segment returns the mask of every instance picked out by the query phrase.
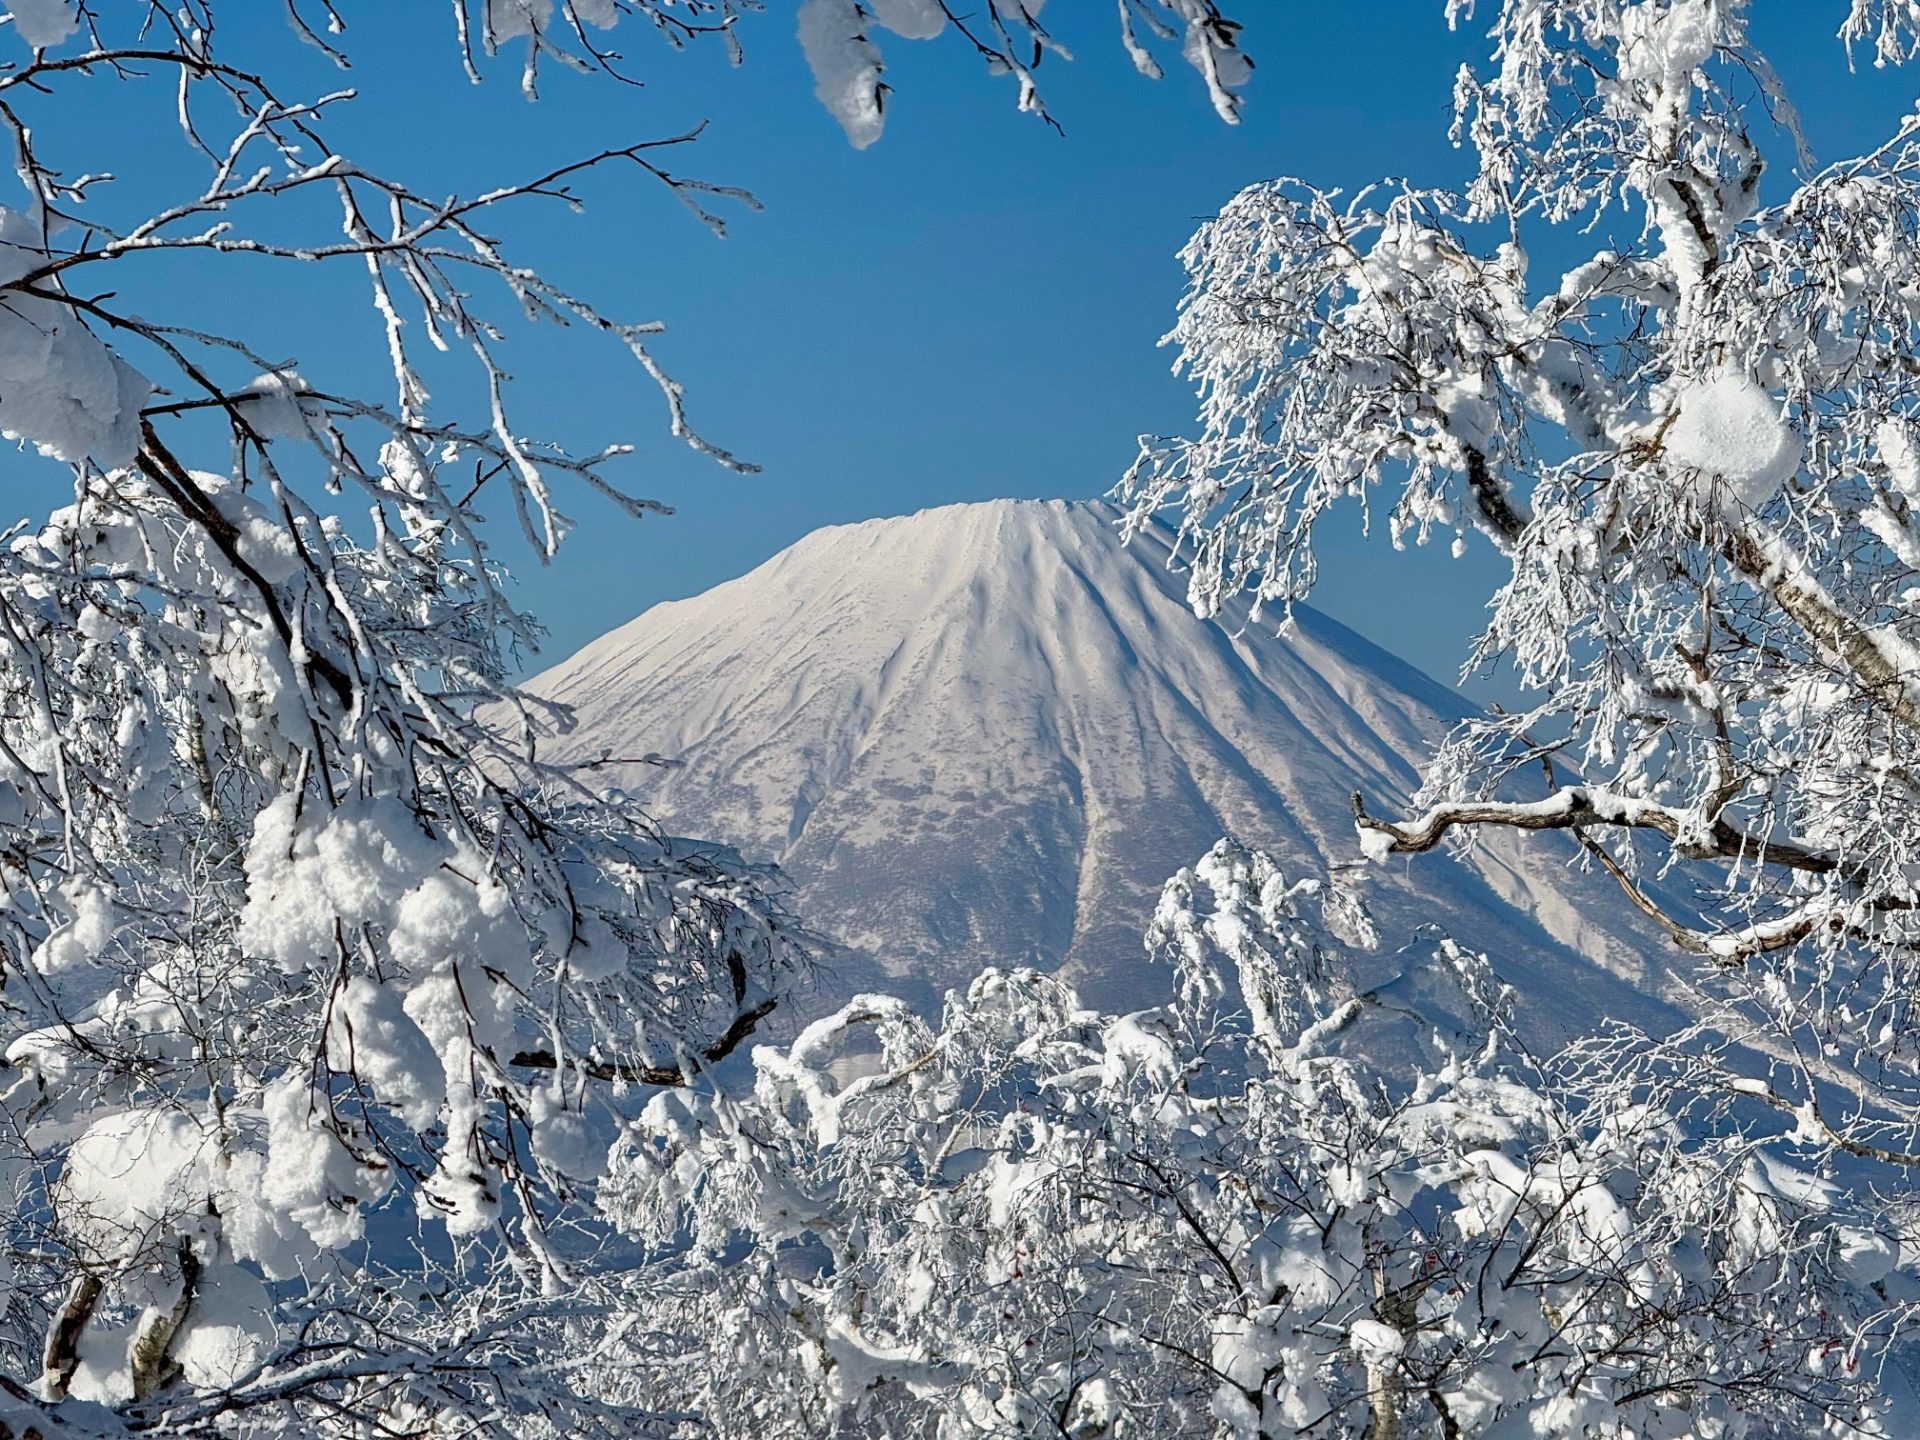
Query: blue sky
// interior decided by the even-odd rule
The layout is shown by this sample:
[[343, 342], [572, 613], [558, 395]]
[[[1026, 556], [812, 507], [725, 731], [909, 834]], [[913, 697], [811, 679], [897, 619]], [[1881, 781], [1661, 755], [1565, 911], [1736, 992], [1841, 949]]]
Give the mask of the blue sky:
[[[631, 438], [639, 451], [622, 478], [679, 513], [635, 524], [584, 495], [563, 502], [581, 523], [559, 564], [545, 572], [522, 550], [504, 548], [527, 603], [553, 631], [544, 664], [662, 599], [693, 593], [744, 571], [816, 526], [991, 496], [1094, 496], [1109, 488], [1132, 456], [1136, 433], [1186, 428], [1191, 399], [1154, 343], [1171, 321], [1182, 275], [1173, 255], [1196, 223], [1244, 184], [1285, 172], [1339, 186], [1397, 173], [1444, 184], [1463, 173], [1446, 135], [1453, 70], [1477, 56], [1486, 19], [1450, 35], [1439, 0], [1240, 0], [1257, 69], [1241, 126], [1221, 125], [1193, 75], [1172, 56], [1163, 83], [1138, 78], [1119, 49], [1110, 4], [1058, 3], [1047, 14], [1078, 59], [1041, 67], [1064, 136], [1013, 110], [1009, 81], [987, 77], [957, 41], [885, 43], [894, 97], [885, 138], [856, 153], [813, 98], [784, 0], [744, 20], [747, 64], [733, 71], [714, 53], [669, 54], [642, 31], [623, 42], [643, 89], [553, 74], [540, 105], [522, 103], [505, 64], [477, 91], [464, 81], [438, 5], [347, 8], [361, 41], [360, 101], [340, 130], [350, 150], [435, 190], [494, 183], [600, 147], [710, 123], [678, 168], [750, 189], [766, 204], [717, 241], [660, 192], [607, 177], [584, 186], [585, 215], [533, 207], [505, 219], [506, 236], [614, 315], [668, 322], [657, 353], [688, 388], [693, 417], [711, 437], [764, 466], [756, 476], [734, 476], [665, 439], [658, 397], [615, 347], [584, 337], [517, 331], [508, 350], [522, 425], [585, 446]], [[1497, 570], [1484, 549], [1402, 555], [1360, 539], [1352, 515], [1334, 523], [1319, 604], [1444, 679], [1460, 664]], [[345, 268], [322, 280], [236, 266], [193, 313], [244, 325], [270, 355], [295, 357], [319, 385], [384, 391], [381, 346]], [[1800, 103], [1822, 160], [1872, 145], [1912, 103], [1917, 76], [1866, 70], [1850, 78], [1834, 32], [1842, 0], [1756, 0], [1758, 31]], [[150, 159], [153, 192], [183, 159], [156, 95], [151, 116], [71, 117], [79, 130]], [[171, 303], [185, 279], [128, 275]], [[297, 52], [315, 87], [341, 83]], [[122, 182], [122, 203], [139, 203], [137, 172]], [[37, 475], [19, 493], [48, 492]]]

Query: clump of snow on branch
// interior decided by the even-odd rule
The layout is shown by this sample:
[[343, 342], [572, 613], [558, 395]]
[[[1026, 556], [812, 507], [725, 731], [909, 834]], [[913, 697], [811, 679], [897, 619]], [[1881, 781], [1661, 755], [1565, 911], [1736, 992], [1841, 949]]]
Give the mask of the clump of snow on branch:
[[1669, 461], [1692, 472], [1750, 510], [1763, 505], [1798, 468], [1803, 448], [1792, 428], [1781, 418], [1779, 401], [1744, 376], [1723, 373], [1681, 386], [1676, 399], [1675, 417], [1663, 441]]
[[89, 461], [109, 467], [129, 464], [138, 445], [140, 414], [152, 387], [147, 380], [92, 334], [78, 314], [54, 296], [32, 293], [35, 277], [53, 258], [39, 242], [27, 217], [13, 210], [0, 210], [0, 285], [9, 289], [9, 301], [0, 315], [0, 435], [29, 442], [45, 457], [73, 463]]
[[883, 92], [880, 53], [865, 33], [866, 17], [852, 0], [804, 0], [797, 13], [798, 35], [815, 79], [815, 95], [840, 124], [854, 148], [865, 148], [879, 138], [883, 125]]
[[74, 34], [79, 28], [80, 21], [76, 0], [9, 0], [7, 13], [22, 40], [36, 50], [57, 46]]
[[[959, 16], [940, 0], [802, 0], [795, 15], [799, 38], [815, 80], [815, 93], [855, 148], [865, 148], [881, 136], [891, 88], [882, 79], [885, 64], [873, 31], [882, 29], [906, 40], [933, 40], [952, 24], [983, 58], [991, 74], [1011, 74], [1018, 84], [1018, 108], [1050, 119], [1035, 70], [1049, 52], [1066, 59], [1068, 53], [1041, 21], [1042, 0], [988, 0], [981, 11]], [[1238, 25], [1223, 14], [1213, 0], [1119, 0], [1122, 40], [1139, 73], [1158, 80], [1163, 72], [1141, 34], [1157, 40], [1178, 40], [1183, 59], [1204, 79], [1213, 108], [1224, 122], [1236, 122], [1253, 63], [1238, 46]]]

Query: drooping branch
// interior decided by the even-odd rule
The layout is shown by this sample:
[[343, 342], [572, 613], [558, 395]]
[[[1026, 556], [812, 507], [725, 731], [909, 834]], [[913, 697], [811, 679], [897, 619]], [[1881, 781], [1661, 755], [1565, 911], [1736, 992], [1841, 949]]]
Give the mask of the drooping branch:
[[[226, 560], [252, 586], [279, 640], [292, 651], [295, 639], [292, 626], [270, 584], [240, 551], [238, 530], [206, 498], [186, 470], [159, 439], [150, 422], [142, 420], [142, 448], [136, 460], [141, 471], [174, 502], [183, 517], [207, 534]], [[355, 685], [342, 669], [329, 658], [307, 646], [304, 660], [313, 673], [324, 681], [342, 706], [350, 704]]]
[[[598, 1061], [576, 1056], [556, 1057], [555, 1052], [543, 1048], [517, 1051], [508, 1063], [515, 1067], [539, 1070], [566, 1069], [600, 1081], [613, 1081], [676, 1088], [690, 1084], [694, 1075], [682, 1066]], [[717, 1064], [733, 1053], [777, 1007], [777, 1001], [770, 998], [740, 1012], [722, 1035], [698, 1052], [702, 1065]]]
[[1469, 445], [1465, 448], [1468, 487], [1477, 507], [1493, 535], [1509, 547], [1517, 542], [1525, 528], [1526, 521], [1501, 483], [1491, 472], [1484, 451]]

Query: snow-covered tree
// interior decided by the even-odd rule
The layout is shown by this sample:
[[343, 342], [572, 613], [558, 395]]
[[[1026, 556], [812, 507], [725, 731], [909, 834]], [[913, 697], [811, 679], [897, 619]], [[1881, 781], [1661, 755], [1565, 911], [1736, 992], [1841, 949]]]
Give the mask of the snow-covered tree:
[[[622, 346], [659, 388], [673, 432], [725, 465], [740, 463], [697, 435], [647, 344], [658, 326], [622, 321], [549, 281], [494, 233], [504, 209], [576, 201], [588, 170], [656, 183], [710, 224], [748, 196], [668, 169], [691, 136], [602, 148], [469, 196], [373, 172], [329, 139], [350, 89], [295, 94], [273, 77], [349, 62], [351, 5], [290, 0], [268, 22], [216, 0], [9, 0], [0, 112], [20, 190], [0, 213], [0, 432], [72, 473], [72, 503], [5, 534], [0, 565], [0, 1168], [11, 1201], [0, 1249], [0, 1430], [138, 1427], [147, 1433], [633, 1435], [669, 1418], [578, 1383], [596, 1348], [633, 1323], [610, 1234], [588, 1201], [619, 1123], [647, 1089], [685, 1085], [734, 1052], [773, 1010], [802, 953], [764, 876], [722, 849], [665, 837], [586, 770], [547, 763], [538, 739], [553, 717], [512, 694], [508, 676], [539, 632], [508, 600], [485, 515], [511, 516], [541, 559], [557, 553], [568, 485], [646, 512], [610, 475], [623, 446], [576, 452], [525, 438], [502, 359], [513, 311]], [[743, 10], [727, 0], [458, 0], [421, 38], [457, 46], [475, 80], [500, 50], [519, 56], [529, 96], [544, 65], [627, 77], [614, 37], [738, 46]], [[950, 26], [1039, 109], [1032, 71], [1049, 43], [1034, 0], [953, 15], [941, 4], [804, 0], [799, 25], [824, 98], [858, 143], [873, 137], [884, 93], [869, 27], [927, 39]], [[320, 265], [362, 274], [390, 394], [299, 369], [300, 341], [263, 302], [235, 329], [197, 304], [217, 288], [297, 286]], [[1229, 119], [1243, 68], [1231, 25], [1208, 0], [1127, 0], [1122, 33], [1143, 70], [1149, 41], [1176, 37]], [[156, 164], [139, 106], [151, 91], [176, 114], [179, 163]]]
[[646, 1239], [691, 1247], [672, 1329], [701, 1334], [724, 1363], [645, 1370], [654, 1392], [733, 1434], [1062, 1437], [1698, 1437], [1892, 1434], [1879, 1368], [1918, 1283], [1893, 1272], [1897, 1248], [1829, 1184], [1726, 1123], [1724, 1100], [1683, 1110], [1645, 1105], [1631, 1077], [1550, 1074], [1514, 1046], [1487, 962], [1440, 938], [1416, 944], [1397, 979], [1356, 994], [1325, 921], [1351, 918], [1350, 901], [1314, 882], [1290, 884], [1267, 857], [1224, 843], [1170, 883], [1148, 939], [1178, 978], [1175, 1001], [1126, 1017], [1088, 1012], [1060, 982], [1031, 972], [985, 973], [931, 1027], [897, 1001], [861, 996], [784, 1047], [757, 1048], [752, 1097], [663, 1091], [617, 1151], [602, 1197]]
[[[1464, 194], [1391, 184], [1346, 197], [1286, 179], [1244, 190], [1185, 250], [1191, 281], [1172, 341], [1200, 393], [1200, 430], [1193, 440], [1148, 440], [1126, 484], [1136, 515], [1176, 507], [1194, 558], [1192, 599], [1204, 611], [1244, 586], [1281, 605], [1311, 587], [1316, 526], [1342, 499], [1389, 506], [1393, 538], [1489, 542], [1510, 565], [1475, 660], [1509, 665], [1528, 700], [1459, 731], [1433, 762], [1421, 813], [1389, 822], [1356, 805], [1362, 846], [1374, 857], [1421, 852], [1489, 825], [1569, 832], [1696, 964], [1713, 1028], [1679, 1038], [1668, 1057], [1697, 1083], [1739, 1087], [1784, 1114], [1809, 1146], [1883, 1167], [1871, 1183], [1904, 1202], [1920, 1159], [1920, 617], [1920, 121], [1910, 114], [1872, 154], [1816, 167], [1777, 76], [1750, 41], [1746, 0], [1507, 0], [1492, 7], [1493, 68], [1459, 75], [1454, 134], [1476, 162]], [[1892, 0], [1832, 7], [1842, 43], [1884, 65], [1920, 54], [1920, 8]], [[1473, 19], [1473, 0], [1452, 0], [1453, 20]], [[1592, 237], [1618, 229], [1629, 240], [1600, 249]], [[1544, 275], [1528, 254], [1565, 257]]]
[[[1569, 829], [1711, 971], [1730, 1022], [1665, 1043], [1609, 1033], [1538, 1064], [1513, 1041], [1486, 961], [1432, 937], [1393, 983], [1357, 990], [1340, 957], [1367, 925], [1351, 898], [1228, 845], [1174, 880], [1151, 932], [1177, 988], [1163, 1009], [1102, 1017], [1042, 976], [987, 974], [932, 1024], [873, 996], [754, 1056], [750, 1095], [715, 1082], [778, 1005], [804, 941], [763, 876], [724, 850], [663, 836], [586, 770], [544, 759], [546, 714], [507, 682], [536, 629], [504, 592], [489, 509], [553, 557], [569, 485], [618, 499], [617, 448], [573, 452], [524, 438], [502, 360], [512, 310], [621, 345], [660, 389], [672, 430], [719, 461], [634, 325], [551, 283], [493, 233], [502, 208], [565, 201], [590, 169], [656, 182], [711, 224], [745, 196], [672, 169], [687, 138], [602, 149], [464, 199], [362, 168], [327, 139], [347, 93], [281, 93], [275, 42], [346, 64], [345, 6], [291, 0], [285, 32], [214, 25], [217, 5], [16, 0], [0, 99], [22, 190], [0, 222], [0, 431], [72, 470], [73, 501], [0, 548], [0, 1167], [14, 1199], [0, 1256], [0, 1423], [14, 1431], [368, 1435], [894, 1434], [1707, 1436], [1898, 1432], [1882, 1370], [1908, 1315], [1914, 967], [1910, 561], [1920, 481], [1911, 359], [1914, 132], [1765, 206], [1759, 109], [1797, 135], [1736, 0], [1510, 0], [1497, 22], [1498, 74], [1460, 84], [1461, 126], [1481, 165], [1465, 198], [1407, 189], [1346, 202], [1292, 183], [1249, 191], [1197, 240], [1181, 343], [1209, 405], [1200, 441], [1152, 448], [1135, 477], [1141, 507], [1185, 504], [1202, 608], [1249, 579], [1284, 600], [1311, 581], [1310, 526], [1330, 501], [1394, 480], [1401, 533], [1478, 529], [1514, 560], [1484, 652], [1512, 657], [1540, 703], [1464, 732], [1436, 764], [1426, 814], [1360, 823], [1370, 852], [1419, 851], [1481, 823]], [[801, 0], [796, 22], [821, 98], [857, 146], [876, 138], [888, 99], [876, 38], [959, 40], [1040, 114], [1038, 0]], [[530, 95], [546, 66], [627, 77], [615, 36], [738, 47], [757, 7], [720, 0], [461, 0], [452, 37], [476, 77], [508, 50]], [[195, 287], [241, 263], [289, 278], [343, 264], [366, 276], [392, 386], [377, 398], [300, 367], [268, 306], [244, 333], [201, 323]], [[62, 130], [60, 115], [156, 85], [171, 92], [196, 184], [159, 204]], [[1122, 0], [1122, 38], [1140, 69], [1172, 38], [1229, 120], [1246, 65], [1212, 0]], [[1645, 237], [1530, 293], [1522, 237], [1624, 205]], [[1920, 11], [1857, 0], [1846, 33], [1893, 61], [1920, 47]], [[191, 281], [124, 301], [100, 278], [172, 265]], [[1877, 1192], [1832, 1172], [1840, 1160], [1895, 1173]], [[1712, 877], [1684, 909], [1663, 866]]]

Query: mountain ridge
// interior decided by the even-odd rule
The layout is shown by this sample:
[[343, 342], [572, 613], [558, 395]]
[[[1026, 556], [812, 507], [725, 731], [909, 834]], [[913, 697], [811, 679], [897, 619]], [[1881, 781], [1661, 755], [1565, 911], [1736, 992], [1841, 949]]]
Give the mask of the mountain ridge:
[[[1382, 814], [1407, 801], [1431, 743], [1471, 709], [1459, 695], [1319, 612], [1300, 606], [1285, 636], [1235, 604], [1221, 623], [1197, 619], [1186, 604], [1167, 532], [1153, 527], [1122, 547], [1114, 508], [1094, 502], [992, 501], [826, 528], [705, 594], [659, 604], [528, 683], [532, 693], [573, 707], [579, 725], [545, 747], [559, 759], [614, 757], [612, 776], [673, 829], [719, 838], [790, 872], [808, 921], [846, 943], [850, 958], [924, 1001], [988, 963], [1064, 967], [1099, 1004], [1148, 1003], [1162, 979], [1145, 972], [1139, 938], [1162, 882], [1225, 833], [1270, 850], [1292, 871], [1359, 861], [1348, 802], [1356, 789]], [[1565, 837], [1492, 836], [1465, 857], [1435, 855], [1372, 867], [1369, 894], [1390, 937], [1436, 922], [1531, 982], [1531, 1009], [1605, 1012], [1661, 1010], [1651, 942], [1615, 891], [1567, 868]], [[618, 760], [638, 748], [675, 757], [674, 768]]]

